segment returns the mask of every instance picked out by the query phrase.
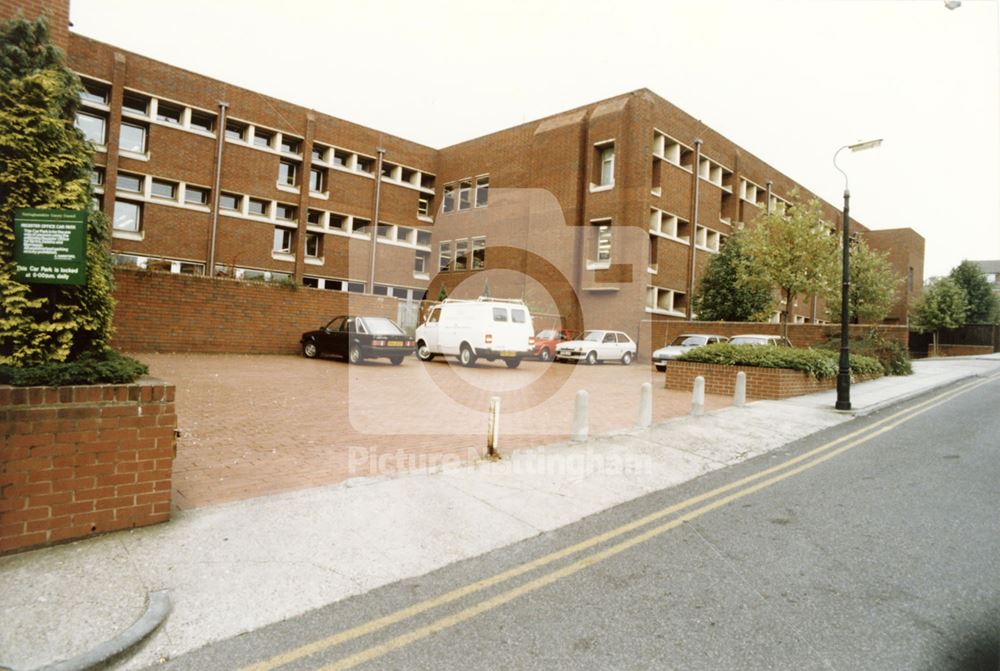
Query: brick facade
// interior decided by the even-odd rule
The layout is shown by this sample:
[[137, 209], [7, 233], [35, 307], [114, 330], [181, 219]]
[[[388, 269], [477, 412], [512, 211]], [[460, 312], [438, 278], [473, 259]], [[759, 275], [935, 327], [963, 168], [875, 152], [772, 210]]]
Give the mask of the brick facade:
[[170, 516], [176, 421], [173, 385], [146, 378], [136, 384], [16, 388], [0, 385], [0, 425], [3, 429], [3, 442], [0, 448], [0, 553], [85, 537], [95, 534], [167, 521]]
[[[758, 399], [777, 400], [836, 388], [836, 378], [818, 380], [807, 373], [788, 369], [749, 367], [696, 363], [680, 361], [669, 361], [666, 369], [665, 387], [672, 390], [692, 391], [695, 377], [702, 376], [705, 380], [705, 393], [732, 396], [735, 389], [737, 374], [743, 371], [746, 375], [746, 399]], [[876, 375], [870, 376], [865, 375], [853, 377], [855, 382], [860, 382], [881, 377]]]

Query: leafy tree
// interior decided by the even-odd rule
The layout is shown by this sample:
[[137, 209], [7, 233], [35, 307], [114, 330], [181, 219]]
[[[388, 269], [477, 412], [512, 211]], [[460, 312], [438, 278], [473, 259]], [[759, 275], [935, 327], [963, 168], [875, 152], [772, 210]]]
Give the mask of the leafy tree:
[[954, 281], [965, 291], [968, 307], [964, 324], [989, 324], [1000, 323], [1000, 299], [992, 289], [978, 265], [968, 260], [963, 260], [961, 264], [953, 268], [949, 276]]
[[838, 246], [836, 237], [831, 235], [827, 225], [822, 221], [819, 201], [814, 199], [804, 203], [793, 193], [794, 204], [784, 211], [777, 210], [761, 214], [747, 232], [746, 251], [753, 259], [761, 280], [780, 290], [786, 302], [786, 310], [782, 313], [783, 331], [787, 338], [789, 315], [797, 295], [828, 295], [832, 293], [840, 277]]
[[[902, 278], [894, 272], [888, 260], [888, 253], [874, 250], [862, 239], [851, 247], [850, 258], [850, 283], [848, 299], [850, 321], [857, 323], [872, 323], [881, 322], [889, 313], [895, 301], [898, 288], [902, 282]], [[836, 291], [827, 296], [828, 320], [840, 323], [840, 292]]]
[[754, 259], [747, 254], [744, 240], [746, 233], [741, 229], [737, 229], [718, 253], [711, 258], [702, 276], [693, 300], [693, 307], [699, 319], [711, 321], [765, 321], [771, 310], [773, 299], [770, 284], [760, 281], [760, 274], [755, 270]]
[[957, 328], [965, 323], [967, 311], [967, 300], [964, 291], [959, 284], [949, 277], [939, 279], [925, 289], [915, 305], [910, 316], [910, 327], [919, 332], [933, 332], [933, 352], [937, 356], [939, 331], [943, 328]]
[[[90, 177], [92, 166], [91, 149], [73, 123], [81, 85], [76, 75], [62, 64], [61, 52], [49, 43], [45, 19], [31, 22], [18, 18], [0, 24], [0, 363], [21, 367], [76, 358], [86, 352], [102, 350], [110, 337], [114, 304], [112, 298], [113, 276], [108, 249], [108, 228], [105, 218], [92, 207]], [[60, 208], [90, 211], [87, 227], [87, 280], [83, 286], [24, 284], [15, 279], [13, 217], [17, 208]]]

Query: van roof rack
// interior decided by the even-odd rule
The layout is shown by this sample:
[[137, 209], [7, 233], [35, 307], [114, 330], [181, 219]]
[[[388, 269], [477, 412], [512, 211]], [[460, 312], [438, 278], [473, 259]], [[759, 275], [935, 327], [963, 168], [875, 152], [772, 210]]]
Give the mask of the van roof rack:
[[476, 299], [460, 299], [446, 298], [439, 303], [469, 303], [492, 302], [500, 302], [524, 305], [524, 301], [520, 299], [498, 298], [481, 296]]

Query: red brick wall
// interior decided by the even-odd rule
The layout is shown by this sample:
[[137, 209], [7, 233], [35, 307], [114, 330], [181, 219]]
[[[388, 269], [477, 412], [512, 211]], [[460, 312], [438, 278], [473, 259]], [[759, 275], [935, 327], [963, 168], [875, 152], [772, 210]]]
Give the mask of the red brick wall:
[[319, 328], [335, 315], [347, 313], [397, 317], [398, 299], [315, 289], [157, 272], [117, 269], [116, 274], [116, 305], [113, 346], [128, 352], [217, 352], [251, 354], [293, 354], [299, 351], [301, 333]]
[[4, 440], [0, 452], [0, 553], [89, 536], [95, 534], [167, 521], [170, 516], [176, 421], [173, 386], [151, 378], [134, 384], [19, 388], [0, 386], [0, 424]]
[[[700, 376], [705, 377], [705, 392], [709, 394], [733, 395], [738, 372], [744, 372], [747, 378], [746, 395], [748, 399], [781, 399], [836, 388], [836, 378], [818, 380], [804, 372], [784, 369], [747, 367], [672, 361], [667, 364], [665, 388], [683, 391], [692, 391], [695, 377]], [[879, 376], [855, 376], [856, 382], [872, 379]]]

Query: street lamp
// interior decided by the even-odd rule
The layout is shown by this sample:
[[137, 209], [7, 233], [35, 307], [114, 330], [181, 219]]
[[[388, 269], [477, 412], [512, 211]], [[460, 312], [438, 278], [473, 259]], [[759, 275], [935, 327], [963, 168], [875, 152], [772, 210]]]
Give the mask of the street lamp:
[[845, 180], [842, 235], [843, 233], [842, 260], [842, 272], [841, 343], [837, 384], [837, 398], [835, 406], [838, 410], [851, 410], [850, 391], [849, 344], [848, 334], [849, 322], [849, 252], [850, 244], [849, 221], [849, 194], [847, 174], [837, 164], [837, 155], [845, 149], [855, 152], [878, 147], [882, 142], [882, 138], [843, 146], [836, 151], [833, 158], [834, 167], [844, 175]]

